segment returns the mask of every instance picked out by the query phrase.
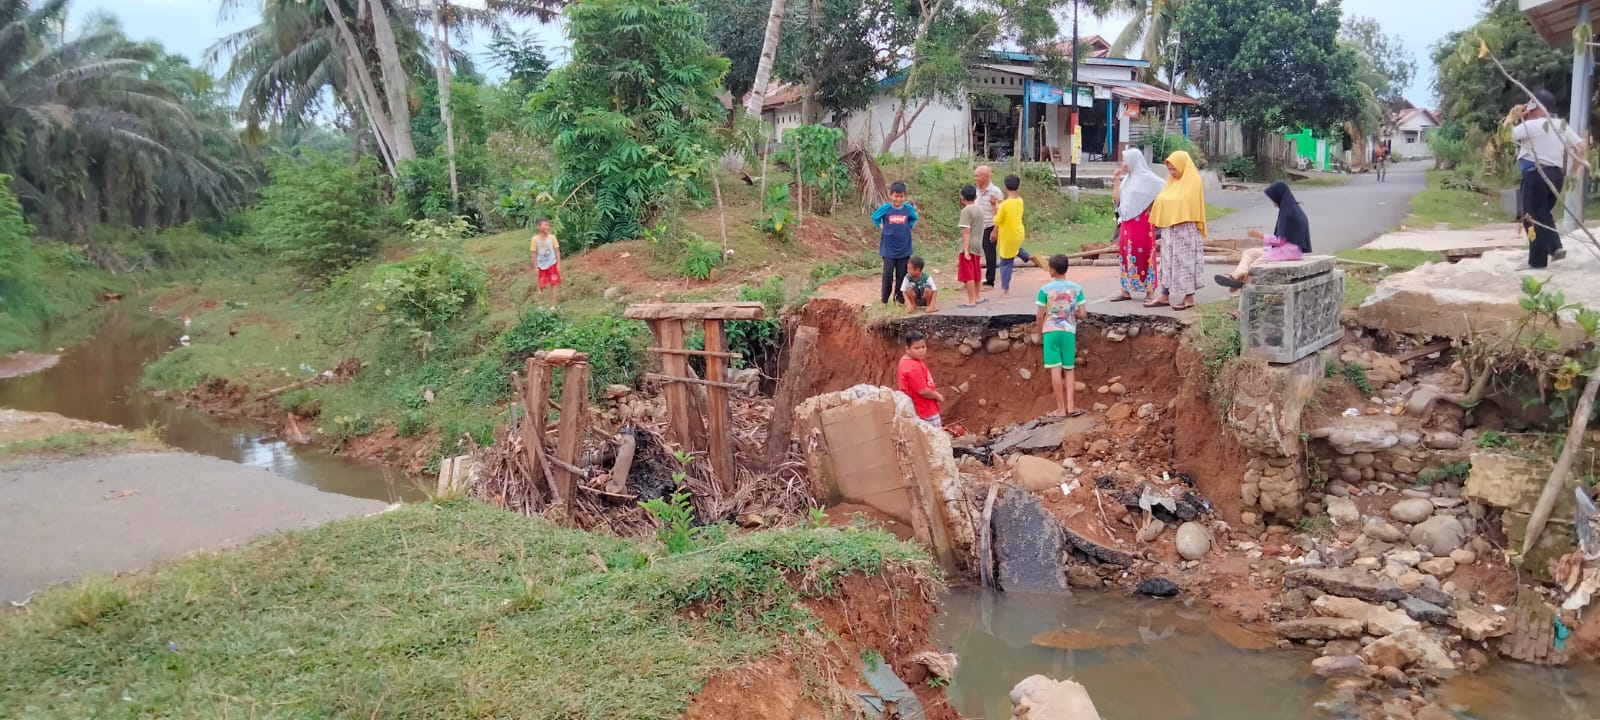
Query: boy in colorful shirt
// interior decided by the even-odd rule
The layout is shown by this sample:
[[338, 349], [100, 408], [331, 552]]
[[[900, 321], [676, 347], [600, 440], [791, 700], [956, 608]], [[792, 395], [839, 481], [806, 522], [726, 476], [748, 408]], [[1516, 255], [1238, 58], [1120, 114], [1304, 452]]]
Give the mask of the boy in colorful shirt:
[[1085, 413], [1075, 405], [1075, 374], [1076, 322], [1086, 317], [1083, 288], [1079, 285], [1064, 278], [1070, 264], [1067, 256], [1058, 254], [1049, 258], [1048, 264], [1052, 279], [1040, 288], [1036, 302], [1044, 365], [1051, 373], [1053, 389], [1057, 407], [1050, 417], [1076, 417]]
[[931, 276], [925, 272], [925, 260], [919, 256], [912, 256], [909, 260], [907, 273], [899, 288], [902, 294], [907, 296], [907, 314], [913, 313], [919, 307], [924, 307], [927, 314], [937, 312], [936, 298], [937, 288]]
[[897, 388], [910, 397], [916, 413], [920, 419], [937, 428], [942, 428], [940, 405], [945, 399], [936, 389], [930, 371], [924, 361], [929, 350], [926, 336], [922, 331], [912, 330], [905, 335], [906, 352], [900, 360], [897, 370]]
[[895, 182], [889, 188], [890, 202], [883, 204], [872, 215], [873, 224], [881, 230], [880, 245], [880, 256], [883, 262], [881, 290], [881, 303], [887, 306], [892, 291], [896, 303], [904, 304], [905, 300], [899, 288], [907, 273], [907, 262], [913, 254], [912, 231], [918, 219], [916, 207], [907, 201], [907, 188], [903, 183]]

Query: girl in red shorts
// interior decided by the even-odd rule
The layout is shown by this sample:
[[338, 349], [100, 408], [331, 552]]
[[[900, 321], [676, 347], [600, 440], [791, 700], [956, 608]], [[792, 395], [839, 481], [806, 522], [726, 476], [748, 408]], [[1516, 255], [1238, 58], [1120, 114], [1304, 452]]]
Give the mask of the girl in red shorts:
[[551, 233], [551, 222], [545, 218], [540, 218], [537, 222], [538, 233], [533, 236], [530, 246], [530, 250], [537, 270], [537, 298], [543, 308], [545, 289], [549, 291], [549, 309], [555, 309], [557, 302], [558, 287], [562, 281], [559, 268], [560, 260], [560, 251], [558, 239]]

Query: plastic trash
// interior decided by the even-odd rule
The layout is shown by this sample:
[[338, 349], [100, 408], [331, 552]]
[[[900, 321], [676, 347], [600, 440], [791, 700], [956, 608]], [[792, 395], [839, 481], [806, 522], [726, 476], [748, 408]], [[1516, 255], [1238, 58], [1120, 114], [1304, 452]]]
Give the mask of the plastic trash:
[[1562, 621], [1559, 616], [1553, 618], [1554, 630], [1554, 646], [1556, 650], [1565, 650], [1566, 646], [1566, 639], [1571, 635], [1571, 630]]
[[1356, 417], [1360, 415], [1359, 409], [1351, 407], [1343, 411], [1342, 415], [1345, 417]]
[[178, 652], [179, 648], [178, 644], [174, 641], [170, 641], [166, 644], [168, 649], [173, 652]]

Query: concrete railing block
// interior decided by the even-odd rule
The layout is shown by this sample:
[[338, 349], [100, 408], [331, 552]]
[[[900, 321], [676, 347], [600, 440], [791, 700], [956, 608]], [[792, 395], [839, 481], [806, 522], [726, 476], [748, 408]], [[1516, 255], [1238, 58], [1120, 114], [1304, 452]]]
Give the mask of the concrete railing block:
[[[1309, 258], [1302, 262], [1265, 264], [1252, 268], [1251, 281], [1243, 290], [1240, 316], [1243, 350], [1245, 356], [1273, 363], [1293, 363], [1337, 342], [1343, 333], [1340, 316], [1344, 295], [1344, 272], [1334, 268], [1332, 258]], [[1263, 268], [1271, 268], [1264, 278], [1259, 271]], [[1311, 273], [1314, 268], [1322, 268], [1321, 272]]]

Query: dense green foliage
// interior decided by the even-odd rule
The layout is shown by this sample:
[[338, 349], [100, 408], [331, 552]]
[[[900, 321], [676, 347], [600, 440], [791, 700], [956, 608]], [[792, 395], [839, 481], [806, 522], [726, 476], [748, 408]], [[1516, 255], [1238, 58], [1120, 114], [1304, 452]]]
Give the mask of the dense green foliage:
[[370, 155], [353, 165], [319, 154], [302, 161], [279, 159], [268, 164], [273, 184], [265, 189], [258, 215], [262, 241], [307, 278], [324, 282], [354, 265], [373, 256], [380, 246], [381, 195], [375, 160]]
[[842, 159], [840, 149], [845, 137], [843, 130], [819, 125], [803, 125], [788, 130], [784, 136], [784, 148], [774, 155], [774, 162], [786, 164], [794, 170], [801, 199], [800, 209], [807, 213], [829, 212], [834, 201], [841, 197], [850, 198], [854, 187], [849, 171]]
[[0, 716], [242, 718], [255, 705], [263, 718], [406, 717], [410, 718], [523, 717], [587, 719], [677, 719], [712, 672], [776, 652], [786, 636], [818, 622], [804, 601], [834, 594], [845, 577], [903, 572], [886, 593], [930, 592], [932, 568], [922, 551], [877, 529], [797, 528], [738, 535], [698, 552], [669, 555], [659, 546], [569, 529], [481, 504], [461, 501], [408, 505], [380, 514], [273, 537], [239, 551], [184, 559], [148, 573], [86, 583], [41, 594], [28, 609], [0, 616]]
[[535, 351], [562, 348], [572, 348], [590, 354], [591, 390], [596, 397], [602, 396], [605, 386], [611, 384], [631, 385], [643, 371], [645, 342], [649, 334], [643, 323], [608, 315], [571, 319], [556, 312], [536, 307], [530, 307], [523, 310], [514, 326], [500, 337], [499, 348], [507, 364], [513, 367]]
[[63, 34], [67, 4], [61, 0], [0, 0], [0, 172], [11, 175], [10, 185], [37, 226], [52, 235], [85, 239], [93, 227], [106, 223], [151, 227], [175, 226], [196, 218], [217, 217], [235, 209], [254, 185], [242, 148], [221, 106], [222, 94], [212, 87], [210, 77], [154, 44], [132, 42], [111, 21], [94, 21], [79, 33]]
[[1553, 48], [1540, 37], [1519, 10], [1516, 0], [1492, 0], [1486, 13], [1470, 28], [1447, 35], [1434, 49], [1431, 59], [1438, 68], [1435, 83], [1442, 113], [1448, 123], [1461, 125], [1460, 136], [1472, 134], [1480, 148], [1491, 137], [1510, 106], [1529, 101], [1527, 95], [1506, 78], [1489, 58], [1480, 57], [1480, 47], [1487, 47], [1513, 77], [1529, 87], [1546, 89], [1556, 97], [1559, 113], [1564, 114], [1569, 101], [1572, 58], [1570, 50]]
[[413, 221], [408, 231], [409, 239], [419, 250], [405, 259], [375, 267], [371, 279], [363, 288], [367, 295], [362, 305], [387, 316], [398, 330], [411, 337], [433, 333], [471, 309], [486, 292], [487, 273], [482, 264], [467, 254], [461, 242], [471, 230], [465, 221], [459, 219], [444, 225], [430, 220]]
[[717, 57], [703, 38], [704, 19], [689, 6], [659, 0], [593, 0], [569, 6], [565, 13], [573, 46], [571, 62], [548, 77], [544, 88], [532, 101], [535, 128], [549, 141], [558, 167], [551, 194], [562, 199], [557, 209], [561, 237], [582, 247], [639, 237], [669, 203], [687, 192], [699, 192], [694, 180], [707, 170], [706, 156], [718, 147], [713, 132], [725, 113], [718, 97], [728, 60]]
[[1335, 41], [1341, 23], [1339, 4], [1305, 0], [1189, 0], [1179, 14], [1179, 27], [1186, 56], [1207, 59], [1184, 68], [1204, 94], [1204, 106], [1218, 116], [1242, 121], [1249, 135], [1257, 139], [1265, 131], [1303, 126], [1331, 128], [1358, 113], [1359, 91], [1354, 82], [1355, 54]]

